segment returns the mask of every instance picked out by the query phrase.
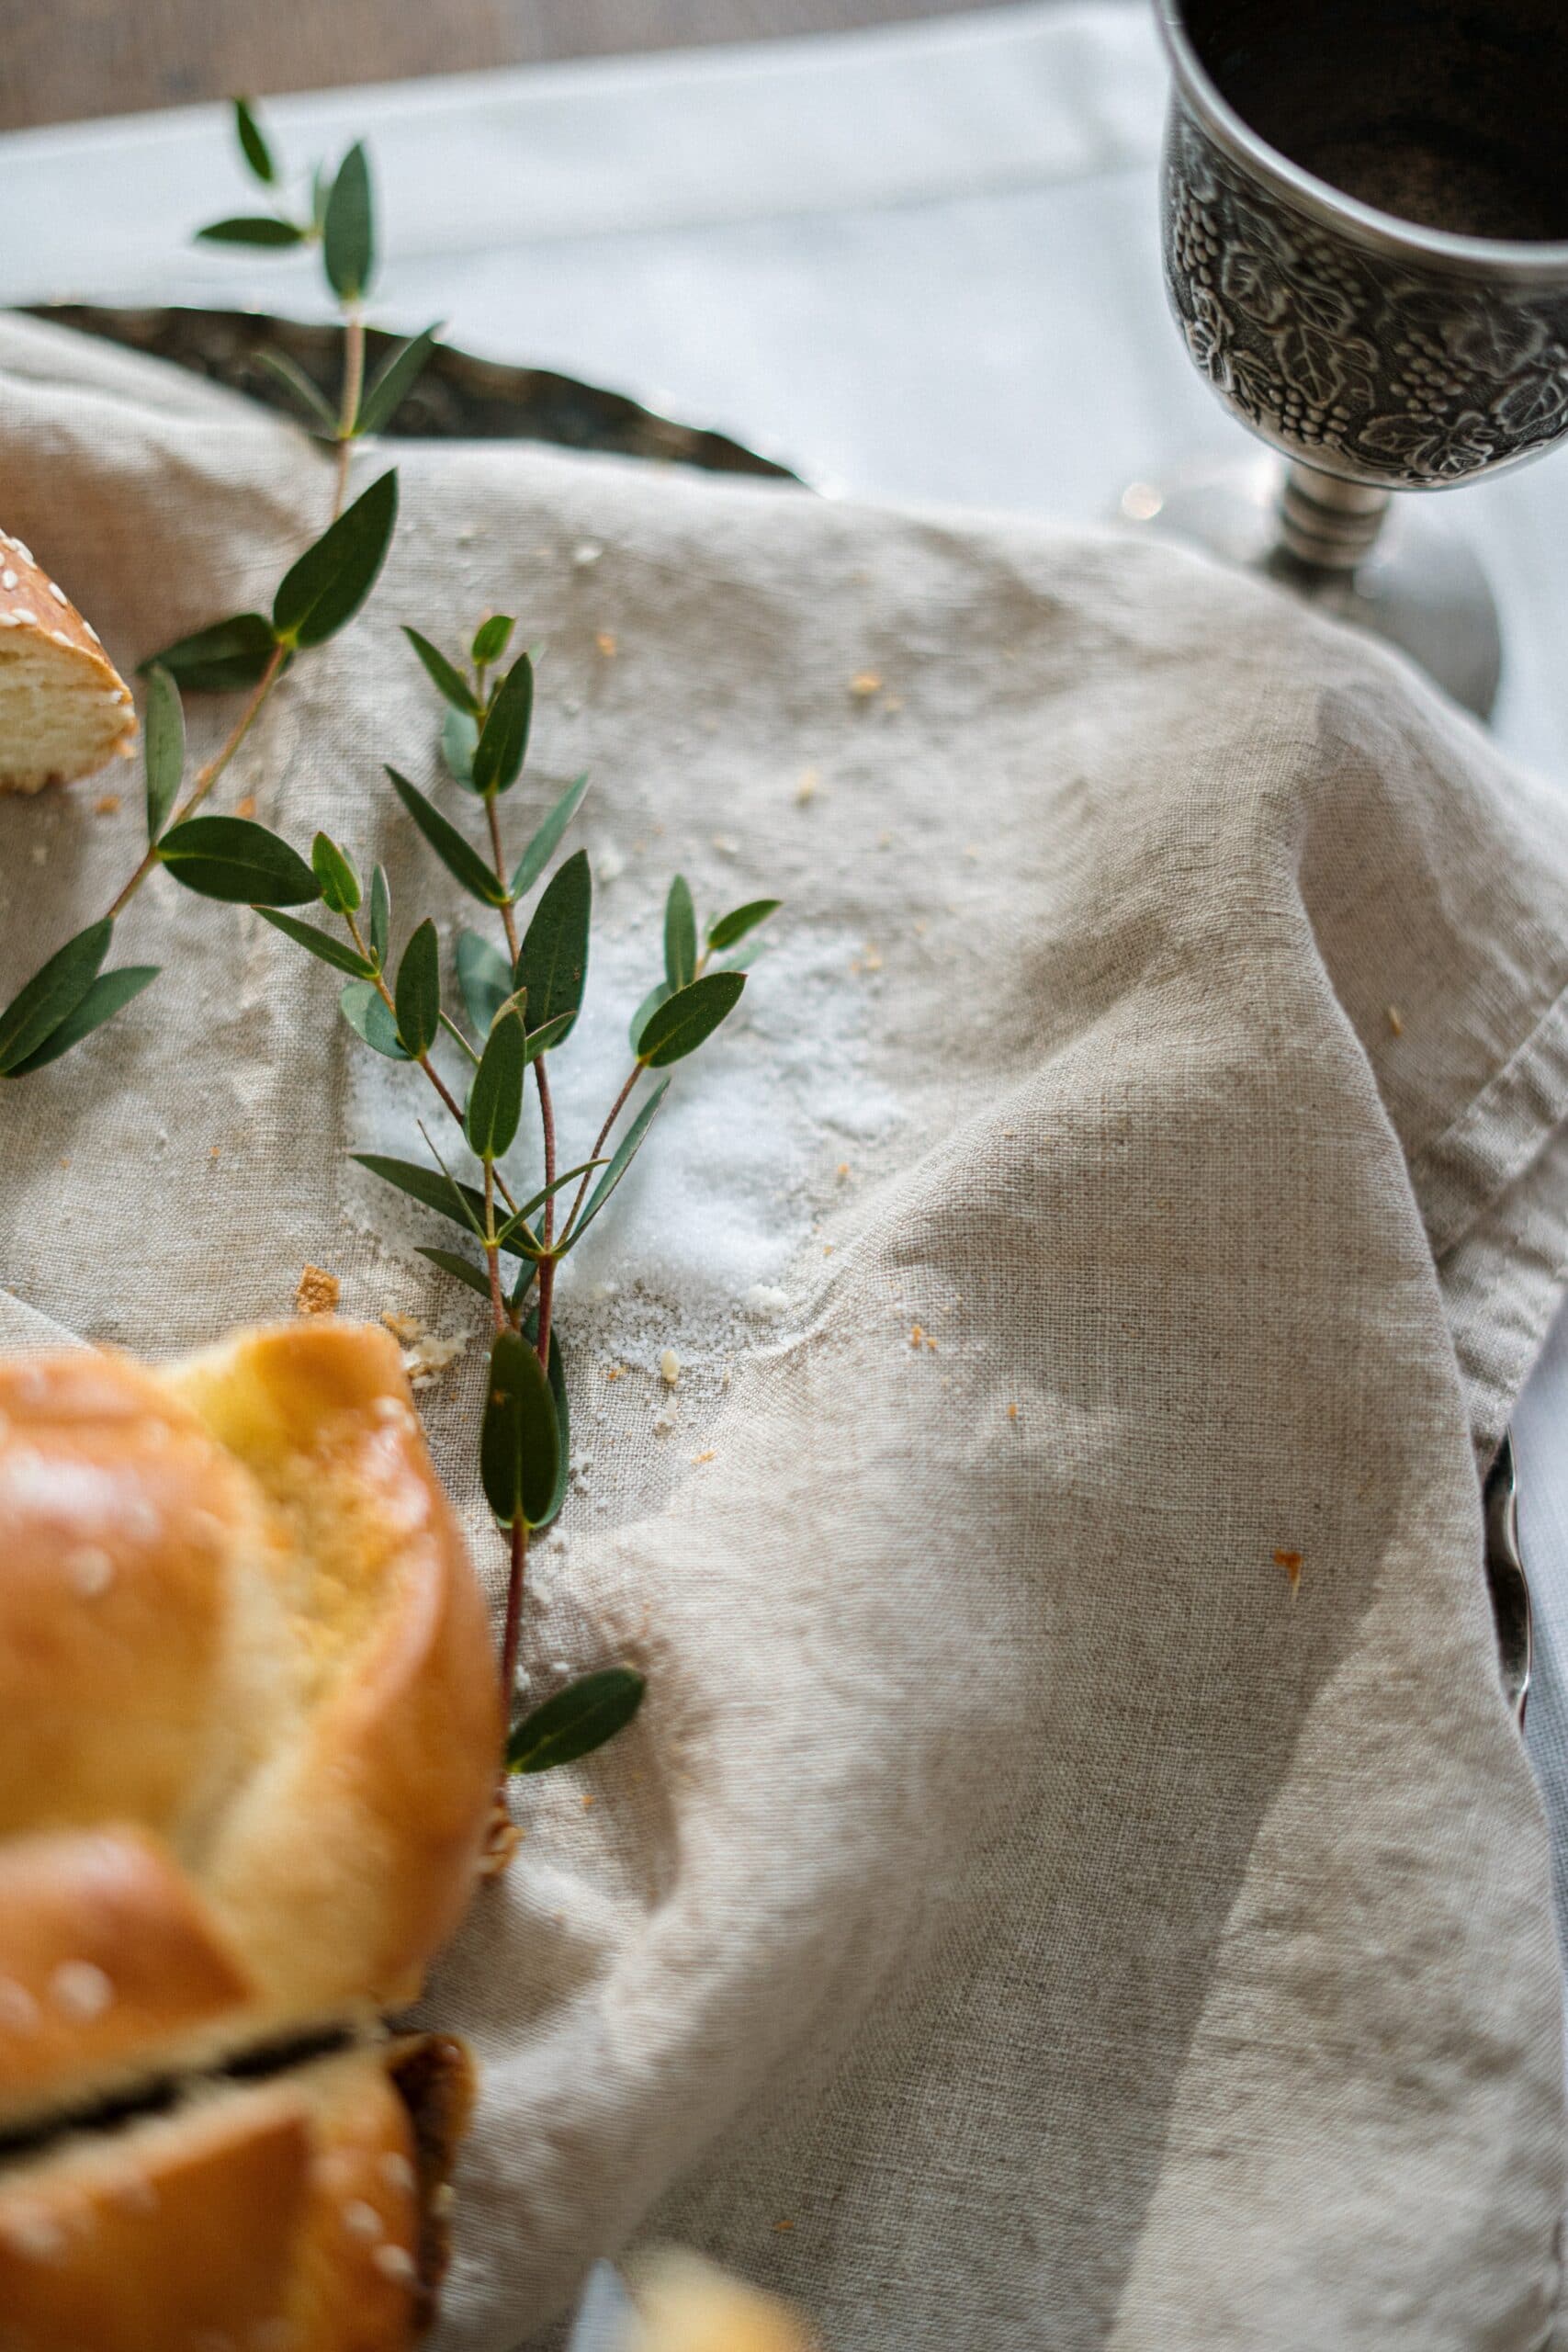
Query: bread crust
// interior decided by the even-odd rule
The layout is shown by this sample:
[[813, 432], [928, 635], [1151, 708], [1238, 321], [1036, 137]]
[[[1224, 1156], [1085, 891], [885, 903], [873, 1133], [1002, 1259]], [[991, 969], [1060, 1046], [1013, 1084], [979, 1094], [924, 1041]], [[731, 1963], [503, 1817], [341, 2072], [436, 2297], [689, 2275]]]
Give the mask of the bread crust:
[[[214, 1846], [209, 1881], [218, 1911], [262, 1978], [294, 2015], [310, 2015], [358, 1996], [384, 2008], [413, 1997], [429, 1957], [457, 1926], [471, 1890], [502, 1733], [488, 1616], [455, 1517], [430, 1463], [395, 1341], [384, 1330], [315, 1317], [247, 1336], [241, 1347], [175, 1368], [173, 1376], [209, 1420], [251, 1449], [251, 1466], [292, 1498], [303, 1488], [350, 1538], [341, 1583], [367, 1571], [385, 1604], [362, 1620], [352, 1657], [321, 1690], [292, 1745], [282, 1740]], [[347, 1615], [361, 1596], [346, 1590]]]
[[[453, 1513], [432, 1468], [395, 1343], [386, 1332], [323, 1317], [247, 1333], [158, 1373], [98, 1351], [0, 1362], [0, 2352], [138, 2352], [223, 2337], [308, 2352], [385, 2352], [412, 2340], [433, 2269], [429, 2136], [416, 2140], [385, 2050], [288, 2065], [265, 2053], [291, 2036], [364, 2034], [385, 2007], [411, 1998], [471, 1893], [489, 1815], [502, 1725], [487, 1613]], [[464, 2108], [448, 2058], [416, 2068], [427, 2109], [440, 2085], [446, 2143]], [[260, 2063], [268, 2080], [214, 2087], [218, 2069]]]
[[257, 2006], [257, 1987], [170, 1853], [148, 1832], [125, 1828], [12, 1839], [0, 1849], [0, 2077], [6, 2090], [6, 2121], [12, 2129], [60, 2112], [62, 2101], [109, 2094], [146, 2075], [151, 2059], [163, 2073], [201, 2064], [209, 2051], [237, 2040]]
[[138, 729], [132, 693], [105, 652], [96, 631], [20, 539], [0, 529], [0, 658], [11, 645], [49, 645], [69, 658], [82, 684], [97, 690], [103, 697], [103, 730], [87, 756], [46, 766], [33, 761], [18, 767], [12, 754], [0, 744], [0, 791], [35, 791], [50, 782], [65, 784], [98, 771], [112, 756], [131, 757]]
[[422, 2208], [438, 2201], [452, 2155], [448, 2143], [436, 2177], [423, 2159], [416, 2120], [398, 2086], [399, 2045], [380, 2044], [291, 2070], [268, 2082], [213, 2088], [170, 2114], [135, 2122], [115, 2134], [80, 2138], [0, 2175], [0, 2352], [407, 2352], [427, 2319], [436, 2281], [422, 2257]]

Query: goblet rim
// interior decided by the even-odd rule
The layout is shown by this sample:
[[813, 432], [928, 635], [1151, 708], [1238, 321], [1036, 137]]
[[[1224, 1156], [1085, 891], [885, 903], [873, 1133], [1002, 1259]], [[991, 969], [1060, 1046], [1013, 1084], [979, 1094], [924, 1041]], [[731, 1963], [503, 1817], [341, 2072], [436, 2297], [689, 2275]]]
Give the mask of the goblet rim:
[[1383, 254], [1412, 265], [1439, 265], [1495, 282], [1500, 277], [1525, 283], [1555, 285], [1568, 282], [1568, 240], [1509, 240], [1476, 236], [1423, 226], [1360, 201], [1294, 163], [1255, 130], [1229, 102], [1208, 74], [1187, 31], [1183, 0], [1155, 0], [1158, 25], [1179, 87], [1209, 133], [1231, 156], [1324, 224]]

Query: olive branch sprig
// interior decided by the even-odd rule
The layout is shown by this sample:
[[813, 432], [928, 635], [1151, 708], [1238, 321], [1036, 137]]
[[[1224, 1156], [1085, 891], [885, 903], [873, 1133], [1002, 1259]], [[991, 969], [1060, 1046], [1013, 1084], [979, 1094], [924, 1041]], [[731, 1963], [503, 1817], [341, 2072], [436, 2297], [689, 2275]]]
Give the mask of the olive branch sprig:
[[[384, 429], [430, 356], [434, 327], [400, 345], [367, 388], [363, 382], [364, 301], [375, 276], [377, 243], [372, 182], [365, 149], [356, 141], [333, 175], [319, 164], [312, 173], [310, 219], [303, 222], [276, 214], [219, 220], [197, 234], [220, 243], [283, 248], [315, 242], [344, 324], [342, 393], [336, 414], [314, 385], [281, 354], [264, 355], [272, 369], [300, 398], [310, 422], [337, 449], [328, 528], [283, 576], [269, 614], [235, 614], [181, 639], [140, 666], [147, 680], [144, 733], [148, 846], [102, 918], [63, 944], [0, 1011], [0, 1080], [31, 1077], [113, 1018], [161, 975], [157, 964], [104, 969], [118, 918], [159, 868], [194, 890], [243, 902], [294, 903], [287, 892], [302, 887], [295, 865], [279, 859], [244, 818], [197, 815], [298, 655], [327, 642], [354, 617], [375, 583], [396, 525], [397, 477], [389, 470], [345, 511], [344, 505], [354, 444]], [[186, 752], [179, 689], [247, 695], [219, 751], [197, 772], [182, 802], [178, 800]], [[242, 157], [254, 177], [272, 188], [279, 169], [251, 105], [234, 101], [235, 130]]]
[[[339, 400], [336, 411], [303, 369], [284, 352], [265, 351], [260, 359], [298, 404], [310, 426], [336, 447], [335, 514], [345, 497], [353, 442], [382, 430], [423, 368], [439, 328], [434, 324], [396, 347], [370, 384], [365, 384], [365, 301], [376, 272], [377, 249], [374, 199], [368, 161], [363, 142], [355, 141], [333, 174], [319, 161], [310, 172], [308, 204], [301, 219], [275, 201], [271, 212], [225, 217], [197, 231], [199, 242], [284, 251], [313, 245], [319, 248], [325, 277], [340, 310], [344, 330]], [[234, 128], [243, 161], [254, 180], [270, 192], [281, 188], [280, 167], [251, 103], [243, 97], [233, 101]]]
[[[385, 771], [400, 806], [458, 887], [497, 919], [499, 938], [465, 928], [455, 942], [456, 1007], [444, 993], [439, 931], [429, 914], [415, 922], [394, 957], [390, 891], [384, 867], [376, 865], [367, 892], [348, 852], [323, 831], [315, 837], [310, 862], [322, 902], [345, 936], [271, 908], [258, 911], [297, 944], [345, 977], [339, 1005], [349, 1025], [373, 1052], [419, 1069], [474, 1162], [479, 1182], [458, 1175], [426, 1131], [427, 1161], [355, 1152], [368, 1173], [464, 1229], [469, 1251], [422, 1244], [420, 1255], [488, 1304], [492, 1340], [478, 1458], [484, 1494], [510, 1550], [500, 1679], [509, 1711], [514, 1682], [530, 1537], [552, 1526], [567, 1494], [570, 1409], [564, 1357], [553, 1309], [557, 1269], [597, 1221], [643, 1147], [671, 1080], [661, 1074], [699, 1048], [736, 1007], [744, 988], [750, 937], [780, 902], [756, 899], [699, 927], [689, 884], [677, 875], [665, 902], [663, 974], [631, 1017], [631, 1065], [585, 1158], [563, 1168], [549, 1077], [550, 1057], [569, 1040], [581, 1012], [589, 961], [593, 888], [587, 852], [578, 848], [549, 870], [589, 787], [586, 775], [571, 781], [541, 817], [513, 865], [504, 843], [502, 805], [525, 770], [535, 702], [535, 659], [524, 650], [492, 684], [487, 674], [506, 657], [515, 621], [492, 614], [474, 632], [464, 668], [413, 628], [404, 633], [446, 707], [441, 749], [450, 782], [481, 805], [484, 847], [398, 769]], [[507, 1770], [526, 1773], [585, 1755], [617, 1731], [641, 1703], [643, 1679], [624, 1666], [587, 1675], [525, 1716], [508, 1737]], [[521, 1128], [531, 1073], [542, 1156], [542, 1183], [520, 1202], [502, 1169]], [[444, 1039], [461, 1064], [456, 1087], [437, 1069], [434, 1055]], [[525, 926], [519, 913], [537, 890]]]
[[[579, 1019], [588, 967], [593, 886], [584, 849], [551, 866], [589, 787], [580, 775], [539, 818], [514, 865], [506, 850], [501, 805], [525, 771], [535, 702], [535, 654], [509, 655], [515, 619], [495, 613], [481, 621], [458, 662], [412, 627], [404, 633], [446, 707], [440, 750], [449, 781], [480, 805], [483, 846], [398, 769], [385, 770], [401, 810], [459, 887], [498, 921], [499, 937], [464, 929], [455, 942], [456, 998], [444, 990], [440, 932], [429, 914], [415, 922], [394, 956], [391, 888], [378, 863], [367, 889], [347, 851], [319, 831], [309, 857], [255, 820], [199, 811], [296, 658], [327, 642], [354, 618], [377, 582], [397, 524], [397, 473], [390, 469], [344, 506], [353, 443], [381, 429], [427, 359], [436, 329], [411, 338], [365, 386], [363, 301], [375, 268], [374, 208], [366, 151], [356, 141], [333, 175], [316, 166], [306, 220], [279, 211], [218, 220], [198, 233], [209, 241], [283, 249], [316, 242], [344, 318], [344, 359], [338, 409], [282, 354], [266, 357], [336, 456], [332, 521], [278, 582], [270, 614], [240, 612], [184, 638], [144, 664], [146, 850], [103, 918], [60, 948], [0, 1013], [0, 1079], [36, 1073], [109, 1020], [159, 975], [156, 966], [103, 970], [116, 919], [158, 869], [197, 896], [246, 907], [343, 978], [341, 1013], [367, 1049], [419, 1070], [479, 1178], [457, 1173], [422, 1123], [427, 1162], [355, 1153], [366, 1171], [463, 1230], [467, 1250], [424, 1244], [421, 1256], [487, 1303], [491, 1332], [487, 1396], [477, 1444], [482, 1489], [510, 1553], [500, 1674], [510, 1724], [530, 1537], [550, 1528], [564, 1504], [570, 1476], [570, 1406], [565, 1360], [554, 1311], [557, 1270], [602, 1215], [644, 1145], [671, 1080], [664, 1073], [704, 1044], [739, 1003], [756, 933], [780, 902], [755, 899], [700, 927], [689, 886], [677, 875], [664, 904], [663, 972], [630, 1019], [631, 1066], [585, 1159], [562, 1169], [548, 1067]], [[615, 1666], [577, 1679], [509, 1729], [501, 1780], [574, 1761], [609, 1740], [637, 1712], [644, 1679]], [[222, 745], [186, 785], [185, 694], [238, 692], [247, 696]], [[520, 1201], [502, 1167], [521, 1128], [532, 1071], [544, 1182]], [[277, 165], [252, 107], [235, 101], [235, 130], [245, 165], [269, 189], [278, 186]], [[513, 1841], [500, 1790], [490, 1839], [491, 1868], [503, 1866]], [[344, 934], [294, 910], [321, 908]]]

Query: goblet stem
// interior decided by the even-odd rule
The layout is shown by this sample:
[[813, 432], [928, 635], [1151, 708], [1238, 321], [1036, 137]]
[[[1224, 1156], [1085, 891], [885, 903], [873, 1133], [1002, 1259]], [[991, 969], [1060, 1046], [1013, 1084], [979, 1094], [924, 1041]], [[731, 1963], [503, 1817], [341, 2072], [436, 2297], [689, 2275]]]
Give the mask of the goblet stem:
[[1266, 574], [1322, 610], [1374, 631], [1400, 647], [1459, 702], [1484, 718], [1499, 686], [1501, 645], [1496, 608], [1483, 572], [1471, 551], [1430, 510], [1436, 502], [1333, 479], [1301, 461], [1291, 461], [1282, 481], [1280, 460], [1260, 452], [1183, 469], [1164, 485], [1141, 480], [1124, 492], [1120, 513], [1131, 523], [1194, 542], [1223, 560]]
[[1354, 573], [1370, 552], [1388, 515], [1393, 494], [1386, 489], [1347, 481], [1297, 460], [1286, 466], [1277, 503], [1278, 555], [1284, 562], [1269, 566], [1287, 571], [1327, 572], [1344, 579]]

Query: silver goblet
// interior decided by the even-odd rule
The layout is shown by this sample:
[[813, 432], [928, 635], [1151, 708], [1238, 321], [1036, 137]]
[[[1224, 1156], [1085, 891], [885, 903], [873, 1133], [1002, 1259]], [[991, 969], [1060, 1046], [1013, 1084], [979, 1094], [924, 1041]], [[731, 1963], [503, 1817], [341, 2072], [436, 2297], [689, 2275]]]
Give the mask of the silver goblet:
[[1484, 717], [1495, 699], [1502, 661], [1496, 607], [1478, 560], [1421, 503], [1391, 511], [1393, 491], [1442, 491], [1540, 455], [1568, 433], [1568, 19], [1557, 0], [1157, 0], [1175, 80], [1162, 176], [1166, 284], [1190, 356], [1226, 407], [1279, 454], [1128, 490], [1122, 513], [1267, 571], [1404, 647], [1457, 699]]

